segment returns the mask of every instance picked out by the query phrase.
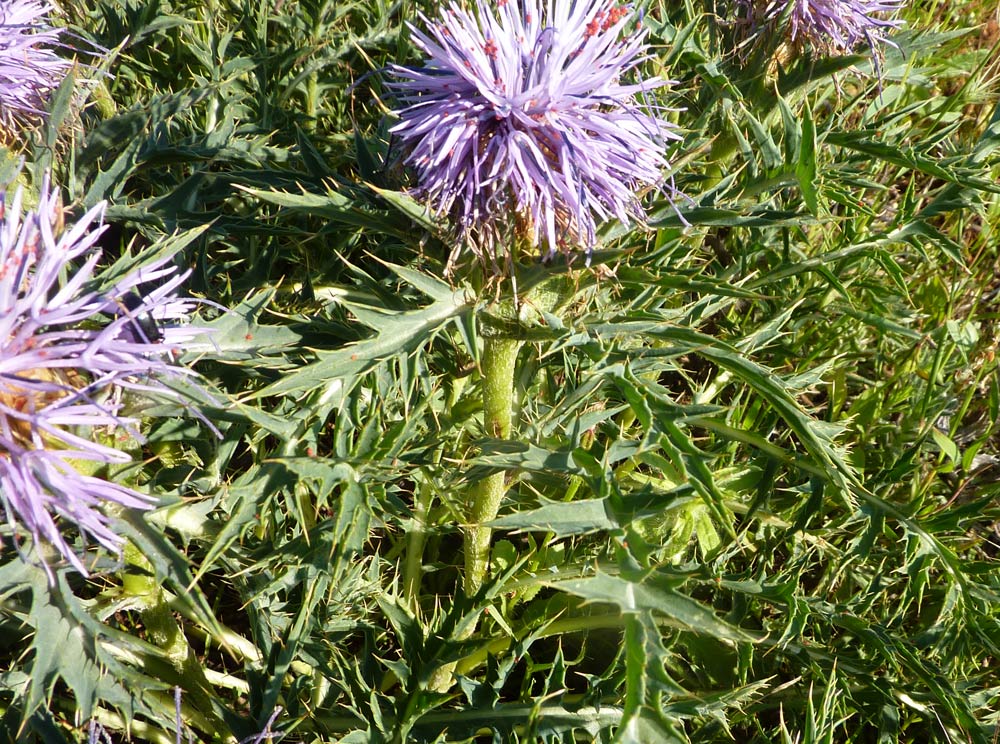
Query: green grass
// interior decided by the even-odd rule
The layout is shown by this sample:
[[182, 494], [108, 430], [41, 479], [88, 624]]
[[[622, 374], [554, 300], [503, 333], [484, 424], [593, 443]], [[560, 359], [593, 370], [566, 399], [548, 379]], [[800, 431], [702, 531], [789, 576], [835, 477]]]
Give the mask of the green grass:
[[[915, 4], [882, 63], [881, 91], [865, 56], [831, 60], [797, 56], [739, 62], [724, 7], [659, 2], [646, 11], [656, 55], [648, 64], [677, 82], [662, 93], [685, 137], [674, 153], [677, 205], [650, 195], [651, 230], [608, 228], [590, 269], [528, 262], [519, 269], [522, 296], [554, 290], [552, 310], [511, 323], [472, 269], [446, 282], [447, 231], [406, 195], [407, 176], [394, 162], [382, 65], [417, 61], [405, 25], [418, 11], [411, 3], [91, 1], [67, 5], [64, 22], [114, 55], [85, 109], [56, 116], [25, 150], [33, 182], [49, 163], [78, 209], [107, 198], [115, 237], [107, 252], [156, 250], [173, 241], [180, 262], [195, 268], [189, 290], [233, 310], [212, 319], [215, 352], [189, 358], [216, 394], [221, 441], [196, 422], [169, 420], [151, 431], [142, 466], [108, 475], [160, 496], [164, 506], [149, 516], [122, 517], [133, 547], [122, 567], [104, 555], [92, 580], [61, 572], [56, 587], [19, 558], [5, 532], [0, 579], [0, 728], [17, 741], [86, 741], [92, 719], [114, 740], [175, 741], [177, 687], [182, 741], [238, 741], [271, 727], [300, 742], [540, 741], [703, 742], [994, 742], [998, 731], [1000, 387], [996, 359], [1000, 208], [997, 20], [989, 2]], [[473, 483], [502, 472], [507, 480], [485, 586], [471, 599], [462, 593], [464, 496]], [[498, 441], [483, 424], [478, 366], [484, 336], [502, 331], [519, 339], [512, 436]]]

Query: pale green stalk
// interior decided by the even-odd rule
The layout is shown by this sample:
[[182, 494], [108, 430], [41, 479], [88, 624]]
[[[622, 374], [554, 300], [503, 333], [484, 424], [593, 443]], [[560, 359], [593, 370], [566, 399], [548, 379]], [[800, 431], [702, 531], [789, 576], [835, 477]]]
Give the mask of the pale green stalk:
[[[561, 300], [567, 287], [566, 278], [558, 277], [533, 288], [519, 303], [500, 303], [493, 318], [501, 324], [508, 323], [515, 327], [503, 329], [488, 324], [489, 332], [483, 335], [483, 349], [480, 362], [484, 433], [488, 436], [500, 439], [510, 439], [512, 432], [516, 362], [523, 341], [511, 334], [520, 334], [520, 326], [542, 311], [552, 311]], [[473, 484], [468, 495], [466, 525], [464, 532], [465, 573], [463, 586], [466, 596], [472, 597], [480, 591], [488, 575], [492, 529], [486, 525], [496, 518], [506, 493], [506, 472], [497, 472]], [[442, 692], [451, 687], [455, 663], [451, 662], [436, 669], [429, 683], [429, 689]], [[475, 631], [476, 623], [469, 623], [458, 635], [459, 640], [468, 639]]]
[[[514, 373], [517, 356], [522, 342], [516, 339], [499, 336], [489, 336], [484, 339], [484, 347], [481, 360], [484, 427], [487, 435], [502, 439], [509, 438], [511, 433]], [[488, 476], [474, 485], [470, 495], [471, 508], [465, 533], [465, 575], [464, 588], [467, 596], [475, 595], [481, 587], [487, 574], [492, 529], [485, 525], [497, 517], [505, 492], [506, 472], [498, 472]]]
[[422, 481], [417, 490], [413, 514], [413, 525], [407, 534], [406, 561], [404, 573], [404, 594], [415, 613], [419, 610], [420, 589], [423, 572], [423, 553], [426, 540], [429, 515], [433, 499], [433, 490], [429, 479]]
[[[513, 388], [517, 357], [522, 341], [510, 337], [491, 335], [484, 338], [484, 347], [480, 362], [485, 434], [497, 438], [509, 438], [512, 427]], [[468, 512], [464, 534], [465, 571], [464, 590], [467, 596], [473, 596], [481, 589], [488, 572], [492, 531], [486, 524], [496, 518], [506, 491], [506, 472], [501, 472], [490, 475], [473, 485], [469, 492], [467, 504]], [[429, 683], [429, 689], [440, 692], [446, 691], [451, 685], [455, 663], [451, 662], [436, 669]], [[476, 629], [472, 622], [457, 635], [460, 640], [470, 637]]]
[[133, 543], [127, 541], [122, 552], [126, 568], [122, 575], [122, 593], [130, 597], [139, 610], [148, 640], [163, 652], [163, 660], [150, 656], [144, 660], [147, 673], [161, 679], [176, 679], [183, 691], [185, 720], [195, 722], [202, 729], [209, 723], [214, 730], [222, 731], [226, 725], [215, 715], [212, 705], [213, 690], [196, 655], [188, 642], [183, 630], [174, 615], [149, 561]]
[[[514, 401], [514, 381], [518, 354], [523, 342], [518, 336], [524, 324], [539, 317], [540, 312], [551, 312], [562, 300], [568, 286], [566, 277], [553, 277], [532, 288], [517, 302], [500, 303], [495, 309], [497, 321], [513, 324], [513, 329], [492, 328], [483, 338], [483, 350], [480, 362], [484, 425], [485, 435], [500, 439], [510, 439], [512, 432], [512, 413]], [[480, 590], [487, 575], [492, 529], [486, 525], [497, 517], [506, 489], [506, 473], [499, 471], [474, 484], [469, 494], [467, 520], [464, 542], [465, 558], [464, 590], [467, 596], [473, 596]]]

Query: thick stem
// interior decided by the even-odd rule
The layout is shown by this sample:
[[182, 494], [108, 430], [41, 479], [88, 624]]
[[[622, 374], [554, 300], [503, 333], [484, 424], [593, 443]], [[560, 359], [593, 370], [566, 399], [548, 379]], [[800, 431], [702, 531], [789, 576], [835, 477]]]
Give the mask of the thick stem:
[[[486, 435], [497, 438], [509, 438], [511, 430], [515, 365], [521, 341], [507, 337], [489, 336], [484, 339], [483, 354], [481, 359], [484, 424]], [[464, 587], [467, 597], [477, 594], [487, 574], [492, 529], [485, 524], [496, 518], [505, 492], [505, 472], [493, 474], [474, 484], [470, 492], [470, 508], [465, 536], [465, 576]]]

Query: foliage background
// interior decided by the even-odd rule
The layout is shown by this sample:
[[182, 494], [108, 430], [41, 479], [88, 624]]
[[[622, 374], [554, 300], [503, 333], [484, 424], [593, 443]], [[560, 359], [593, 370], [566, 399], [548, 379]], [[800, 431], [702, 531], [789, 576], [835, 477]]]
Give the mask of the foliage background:
[[[677, 81], [662, 93], [685, 137], [674, 154], [677, 204], [649, 194], [651, 229], [628, 232], [610, 226], [589, 270], [559, 262], [522, 266], [521, 288], [558, 286], [557, 307], [522, 325], [513, 441], [490, 440], [482, 431], [477, 356], [495, 289], [440, 278], [449, 249], [444, 228], [406, 195], [407, 177], [395, 163], [380, 68], [391, 61], [416, 63], [406, 27], [418, 8], [409, 2], [91, 0], [64, 6], [62, 17], [106, 71], [81, 111], [66, 84], [24, 152], [33, 184], [51, 166], [77, 209], [109, 200], [106, 256], [170, 249], [195, 270], [189, 290], [232, 309], [188, 356], [217, 395], [221, 441], [195, 421], [161, 423], [133, 467], [109, 475], [160, 495], [164, 506], [147, 518], [121, 515], [133, 547], [123, 565], [93, 553], [90, 581], [65, 571], [50, 589], [41, 570], [21, 562], [5, 535], [0, 578], [0, 724], [11, 740], [66, 742], [104, 735], [112, 741], [236, 741], [278, 728], [293, 741], [994, 742], [998, 689], [998, 379], [996, 374], [998, 177], [998, 18], [990, 2], [912, 2], [875, 78], [868, 55], [817, 59], [766, 36], [750, 52], [724, 3], [651, 3], [644, 14], [656, 52], [648, 71]], [[460, 593], [462, 491], [497, 468], [509, 472], [510, 490], [496, 529], [491, 583], [472, 600]]]

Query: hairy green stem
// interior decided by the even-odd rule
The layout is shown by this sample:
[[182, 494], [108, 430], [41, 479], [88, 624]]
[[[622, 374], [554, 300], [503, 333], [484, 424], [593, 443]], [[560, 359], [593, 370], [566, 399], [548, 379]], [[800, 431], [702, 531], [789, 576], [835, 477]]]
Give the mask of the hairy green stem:
[[[515, 365], [521, 341], [509, 337], [487, 336], [484, 340], [484, 347], [481, 362], [484, 424], [486, 435], [497, 438], [509, 438], [511, 430]], [[488, 570], [490, 542], [492, 531], [486, 524], [497, 516], [505, 491], [505, 472], [499, 472], [486, 477], [472, 487], [464, 541], [465, 555], [465, 568], [464, 587], [467, 597], [476, 594], [482, 586]]]
[[[566, 290], [565, 278], [560, 278], [540, 284], [520, 298], [521, 303], [501, 303], [493, 308], [495, 314], [484, 317], [485, 323], [484, 345], [480, 362], [484, 431], [487, 436], [503, 439], [511, 438], [514, 398], [514, 381], [518, 354], [523, 342], [509, 332], [512, 326], [517, 335], [525, 323], [536, 318], [541, 311], [551, 312], [561, 300]], [[506, 492], [506, 473], [500, 472], [486, 477], [471, 487], [466, 504], [466, 523], [464, 534], [465, 569], [463, 589], [468, 598], [480, 591], [488, 575], [492, 529], [486, 525], [496, 518]], [[455, 661], [436, 668], [429, 683], [429, 689], [444, 692], [452, 686]], [[458, 634], [458, 640], [468, 639], [475, 632], [476, 622], [470, 622]]]

